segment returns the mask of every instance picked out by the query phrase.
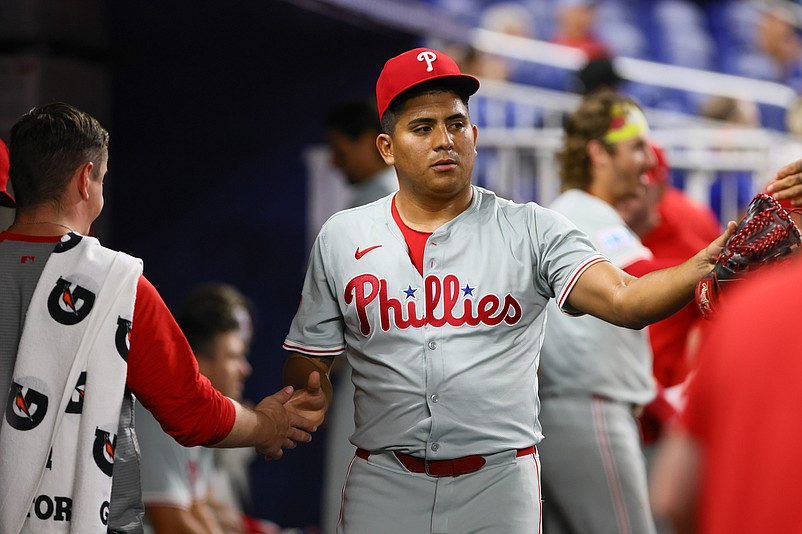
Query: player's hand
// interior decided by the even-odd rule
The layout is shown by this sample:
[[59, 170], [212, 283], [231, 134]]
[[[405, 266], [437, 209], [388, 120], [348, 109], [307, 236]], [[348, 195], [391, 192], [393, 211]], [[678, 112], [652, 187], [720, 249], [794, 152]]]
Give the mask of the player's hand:
[[802, 158], [783, 167], [776, 173], [774, 181], [767, 186], [767, 192], [777, 199], [782, 200], [791, 199], [791, 205], [796, 206], [802, 206]]
[[323, 422], [328, 405], [327, 399], [321, 384], [321, 377], [319, 372], [316, 371], [309, 374], [307, 386], [303, 389], [296, 390], [293, 394], [291, 399], [287, 405], [290, 410], [299, 415], [311, 421], [317, 426]]
[[255, 407], [255, 411], [262, 416], [262, 424], [265, 428], [265, 438], [260, 446], [256, 446], [256, 451], [268, 459], [279, 459], [283, 454], [283, 449], [294, 448], [298, 442], [311, 442], [311, 433], [317, 430], [317, 424], [294, 411], [288, 404], [293, 397], [294, 391], [290, 385], [271, 396], [265, 398]]

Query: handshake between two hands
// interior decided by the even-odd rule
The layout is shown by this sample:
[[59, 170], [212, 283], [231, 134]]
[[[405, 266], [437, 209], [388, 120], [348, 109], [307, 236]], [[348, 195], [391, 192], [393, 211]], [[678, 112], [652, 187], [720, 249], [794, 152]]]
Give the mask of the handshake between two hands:
[[330, 401], [322, 385], [322, 379], [319, 371], [314, 371], [309, 375], [306, 387], [302, 389], [295, 389], [289, 385], [276, 393], [262, 400], [254, 409], [261, 417], [264, 428], [265, 438], [255, 450], [267, 459], [277, 459], [282, 457], [284, 449], [294, 449], [299, 442], [309, 442], [312, 438], [311, 434], [316, 431], [323, 420]]

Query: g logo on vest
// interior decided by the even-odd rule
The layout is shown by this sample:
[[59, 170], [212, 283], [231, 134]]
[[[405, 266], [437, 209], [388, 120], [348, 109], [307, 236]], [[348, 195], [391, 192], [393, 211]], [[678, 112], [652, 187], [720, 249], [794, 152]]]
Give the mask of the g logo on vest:
[[48, 297], [48, 310], [52, 318], [59, 323], [65, 325], [73, 325], [78, 323], [87, 317], [93, 306], [96, 296], [94, 293], [80, 286], [71, 289], [71, 283], [60, 277]]
[[112, 440], [110, 432], [102, 430], [96, 427], [95, 438], [93, 445], [93, 457], [98, 468], [105, 474], [110, 477], [112, 476], [114, 460], [114, 456], [116, 448], [117, 435], [115, 435]]
[[83, 406], [87, 373], [84, 370], [79, 377], [74, 388], [70, 401], [65, 409], [65, 413], [77, 414], [81, 414]]
[[7, 400], [5, 417], [10, 426], [18, 430], [25, 431], [33, 429], [41, 423], [44, 418], [47, 411], [49, 397], [29, 387], [27, 388], [13, 381], [12, 383]]
[[128, 336], [132, 326], [132, 322], [121, 317], [118, 317], [117, 322], [117, 328], [115, 336], [115, 342], [117, 350], [122, 359], [127, 362], [127, 360], [129, 349], [129, 343]]

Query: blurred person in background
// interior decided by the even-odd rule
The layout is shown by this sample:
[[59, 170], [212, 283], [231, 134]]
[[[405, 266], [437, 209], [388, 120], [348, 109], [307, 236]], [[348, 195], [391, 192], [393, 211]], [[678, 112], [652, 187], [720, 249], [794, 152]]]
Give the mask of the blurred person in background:
[[351, 190], [352, 194], [347, 207], [356, 207], [376, 200], [397, 190], [398, 186], [394, 169], [386, 164], [376, 148], [376, 139], [381, 131], [375, 100], [366, 98], [342, 102], [329, 109], [324, 119], [327, 144], [331, 153], [331, 162], [334, 167], [341, 171]]
[[[215, 460], [215, 451], [202, 447], [183, 447], [168, 436], [150, 412], [138, 405], [136, 412], [137, 431], [142, 457], [141, 467], [143, 500], [149, 525], [155, 534], [169, 534], [181, 532], [208, 533], [241, 533], [262, 532], [273, 534], [280, 532], [277, 526], [264, 523], [260, 526], [257, 521], [244, 516], [240, 503], [223, 501], [220, 496], [223, 491], [231, 492], [231, 488], [224, 488], [231, 484], [227, 473], [221, 471]], [[196, 356], [200, 373], [209, 379], [213, 387], [225, 395], [241, 402], [244, 383], [252, 371], [247, 358], [253, 331], [253, 307], [251, 302], [234, 287], [226, 284], [203, 284], [191, 291], [176, 312], [176, 320]], [[246, 462], [253, 457], [239, 457]]]
[[[539, 85], [544, 82], [543, 77], [547, 72], [544, 67], [533, 62], [478, 50], [471, 50], [472, 59], [467, 62], [476, 75], [483, 79], [506, 81], [517, 83]], [[481, 13], [479, 20], [480, 29], [510, 37], [530, 40], [539, 38], [537, 33], [535, 16], [531, 10], [526, 6], [514, 1], [503, 1], [487, 5]]]
[[[655, 396], [651, 352], [646, 331], [622, 328], [590, 316], [573, 317], [560, 311], [553, 301], [549, 304], [540, 364], [540, 418], [545, 439], [537, 446], [543, 459], [542, 470], [544, 531], [552, 534], [577, 533], [611, 534], [625, 532], [645, 534], [657, 532], [648, 503], [646, 470], [636, 416]], [[614, 208], [620, 203], [641, 194], [643, 175], [655, 165], [655, 156], [648, 143], [649, 127], [642, 110], [631, 98], [606, 90], [587, 96], [566, 123], [563, 145], [558, 157], [562, 194], [549, 206], [587, 234], [596, 249], [619, 268], [636, 277], [657, 269], [651, 254]]]
[[597, 0], [556, 0], [556, 15], [557, 27], [550, 40], [554, 43], [579, 49], [583, 51], [589, 60], [610, 55], [607, 45], [599, 39], [594, 30], [596, 20]]
[[762, 14], [758, 22], [757, 41], [757, 47], [769, 59], [774, 68], [773, 81], [786, 84], [798, 93], [802, 92], [802, 41], [798, 32], [796, 17], [790, 7], [784, 3], [775, 0], [764, 3]]

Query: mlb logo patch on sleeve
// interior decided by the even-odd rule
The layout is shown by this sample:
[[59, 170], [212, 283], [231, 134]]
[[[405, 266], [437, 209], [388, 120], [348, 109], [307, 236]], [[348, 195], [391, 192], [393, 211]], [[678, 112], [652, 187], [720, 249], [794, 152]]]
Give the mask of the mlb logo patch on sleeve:
[[619, 225], [615, 225], [600, 230], [597, 234], [597, 238], [601, 254], [609, 255], [625, 247], [631, 246], [634, 243], [636, 243], [636, 237], [626, 227]]

